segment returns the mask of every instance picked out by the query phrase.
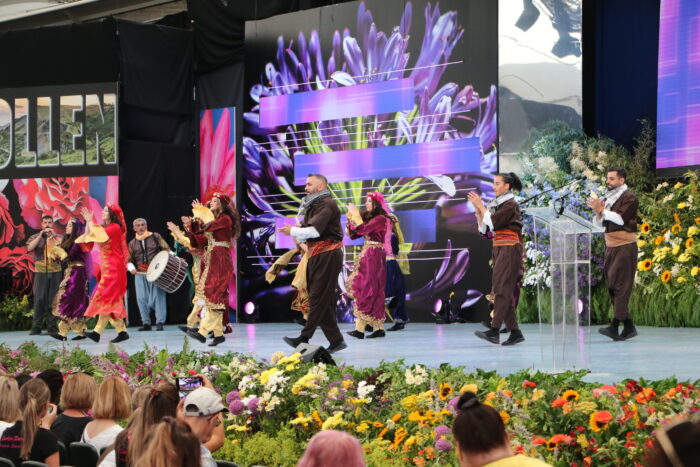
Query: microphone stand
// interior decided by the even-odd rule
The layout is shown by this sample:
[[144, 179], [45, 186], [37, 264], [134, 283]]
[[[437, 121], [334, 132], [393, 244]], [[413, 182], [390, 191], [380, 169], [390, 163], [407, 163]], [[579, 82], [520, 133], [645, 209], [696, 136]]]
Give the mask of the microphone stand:
[[[554, 187], [550, 189], [532, 196], [531, 196], [519, 203], [521, 208], [525, 208], [532, 201], [544, 195], [555, 191], [559, 191], [564, 189], [570, 186], [578, 183], [584, 179], [581, 176], [563, 185], [558, 187]], [[564, 204], [563, 202], [570, 193], [570, 192], [566, 194], [555, 199], [554, 201], [561, 201], [561, 205], [557, 211], [557, 217], [562, 215], [564, 210]]]

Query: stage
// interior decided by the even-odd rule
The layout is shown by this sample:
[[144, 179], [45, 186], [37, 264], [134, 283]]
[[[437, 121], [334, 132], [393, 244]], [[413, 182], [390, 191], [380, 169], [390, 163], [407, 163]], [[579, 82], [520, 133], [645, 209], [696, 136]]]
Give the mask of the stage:
[[[502, 347], [489, 344], [475, 337], [472, 332], [483, 328], [478, 324], [435, 325], [428, 323], [410, 323], [403, 332], [387, 333], [387, 338], [358, 340], [346, 335], [349, 348], [334, 355], [338, 364], [345, 363], [363, 367], [376, 366], [380, 361], [402, 359], [408, 364], [420, 363], [434, 368], [444, 363], [465, 366], [467, 370], [482, 369], [507, 374], [530, 368], [549, 371], [551, 358], [551, 328], [545, 325], [541, 332], [537, 324], [521, 325], [527, 341], [512, 347]], [[585, 379], [602, 383], [617, 382], [624, 378], [661, 379], [674, 376], [681, 380], [697, 380], [700, 376], [700, 329], [639, 327], [639, 336], [627, 342], [614, 342], [597, 333], [597, 327], [593, 327], [590, 348], [591, 373]], [[251, 353], [266, 360], [276, 351], [290, 353], [292, 349], [281, 340], [284, 335], [297, 336], [301, 327], [291, 323], [268, 324], [236, 324], [232, 335], [227, 335], [227, 341], [214, 349], [218, 353], [229, 352]], [[139, 332], [134, 328], [129, 328], [130, 339], [118, 346], [129, 353], [135, 353], [147, 345], [177, 351], [181, 350], [186, 337], [175, 325], [169, 325], [162, 331]], [[44, 349], [78, 345], [92, 354], [104, 354], [115, 331], [109, 328], [99, 345], [87, 340], [59, 342], [47, 335], [29, 336], [26, 331], [2, 333], [2, 342], [13, 348], [31, 339]], [[207, 352], [213, 349], [190, 338], [190, 348]], [[311, 344], [328, 345], [319, 328]], [[341, 329], [344, 333], [353, 329], [353, 324], [343, 323]]]

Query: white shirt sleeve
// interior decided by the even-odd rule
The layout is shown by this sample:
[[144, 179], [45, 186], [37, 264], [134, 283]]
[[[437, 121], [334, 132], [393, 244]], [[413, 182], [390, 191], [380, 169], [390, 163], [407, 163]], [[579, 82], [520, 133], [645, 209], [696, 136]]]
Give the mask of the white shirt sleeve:
[[603, 212], [603, 219], [614, 223], [618, 225], [624, 225], [624, 222], [620, 214], [617, 213], [610, 210], [604, 209]]
[[309, 239], [318, 238], [320, 235], [314, 226], [309, 227], [292, 227], [290, 232], [292, 236], [296, 238], [298, 242], [303, 242]]
[[594, 215], [593, 220], [592, 218], [592, 223], [596, 226], [600, 228], [604, 227], [603, 226], [603, 222], [604, 218], [602, 216]]
[[489, 229], [494, 232], [494, 229], [490, 211], [486, 210], [483, 215], [483, 218], [481, 223], [479, 223], [479, 232], [483, 234], [486, 234], [487, 230]]
[[131, 272], [136, 269], [133, 263], [129, 262], [127, 265], [127, 269], [130, 273]]

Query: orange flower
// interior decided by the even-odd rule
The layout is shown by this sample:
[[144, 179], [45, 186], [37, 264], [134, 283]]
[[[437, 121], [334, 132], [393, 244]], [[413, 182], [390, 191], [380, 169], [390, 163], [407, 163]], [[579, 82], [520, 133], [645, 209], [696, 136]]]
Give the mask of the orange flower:
[[695, 218], [694, 219], [695, 224], [700, 225], [700, 217], [697, 217]]
[[665, 270], [661, 275], [661, 281], [665, 283], [667, 283], [670, 281], [671, 277], [671, 273], [669, 270]]
[[647, 223], [643, 223], [640, 228], [641, 232], [641, 233], [645, 235], [649, 233], [651, 229], [650, 225]]
[[388, 428], [385, 427], [378, 435], [377, 438], [381, 438], [380, 439], [384, 437], [388, 431]]
[[655, 391], [651, 388], [644, 388], [641, 392], [637, 393], [635, 397], [636, 401], [641, 404], [646, 404], [656, 397], [656, 395]]
[[673, 234], [677, 234], [681, 232], [682, 231], [682, 227], [679, 223], [675, 224], [671, 227], [671, 231]]
[[674, 221], [675, 219], [676, 224], [680, 224], [680, 218], [677, 213], [673, 213]]
[[523, 388], [533, 388], [537, 387], [537, 384], [534, 382], [527, 380], [526, 379], [523, 383]]
[[569, 444], [571, 441], [571, 437], [563, 434], [558, 434], [551, 437], [547, 442], [546, 446], [548, 450], [553, 450], [560, 444]]
[[578, 401], [580, 398], [580, 396], [578, 392], [574, 390], [568, 390], [563, 393], [562, 398], [566, 400], [568, 402], [574, 401]]
[[661, 236], [657, 236], [654, 241], [655, 245], [657, 246], [664, 242], [664, 237], [660, 235]]
[[545, 438], [541, 437], [535, 437], [532, 442], [532, 444], [536, 446], [541, 445], [546, 443], [547, 441]]
[[502, 393], [509, 397], [512, 397], [512, 392], [509, 390], [506, 389], [501, 391]]
[[589, 420], [589, 424], [592, 431], [597, 432], [606, 429], [608, 425], [612, 420], [612, 414], [608, 411], [598, 411], [591, 414]]
[[692, 246], [694, 242], [693, 238], [688, 238], [685, 243], [686, 249], [690, 249]]
[[560, 397], [559, 397], [552, 402], [551, 406], [552, 408], [556, 408], [561, 407], [567, 403], [568, 402], [564, 399]]

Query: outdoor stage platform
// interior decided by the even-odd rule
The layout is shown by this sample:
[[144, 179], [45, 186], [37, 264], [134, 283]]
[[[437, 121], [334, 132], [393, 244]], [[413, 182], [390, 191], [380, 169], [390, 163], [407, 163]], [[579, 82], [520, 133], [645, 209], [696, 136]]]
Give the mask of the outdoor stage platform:
[[[526, 324], [521, 327], [526, 338], [525, 342], [509, 348], [492, 345], [475, 337], [472, 332], [483, 328], [478, 324], [437, 325], [428, 323], [410, 323], [404, 331], [388, 333], [386, 338], [358, 340], [346, 335], [347, 349], [334, 355], [336, 362], [366, 367], [376, 365], [382, 360], [404, 359], [407, 364], [420, 363], [433, 368], [443, 363], [465, 366], [468, 371], [478, 368], [507, 374], [523, 369], [533, 368], [547, 371], [551, 369], [551, 328], [544, 325], [541, 333], [538, 324]], [[700, 328], [664, 328], [638, 327], [639, 336], [627, 342], [615, 342], [597, 333], [597, 327], [593, 327], [590, 348], [590, 374], [585, 379], [602, 383], [616, 382], [626, 378], [660, 379], [675, 376], [681, 380], [697, 380], [700, 376]], [[251, 353], [261, 358], [269, 358], [275, 350], [289, 353], [293, 350], [282, 341], [283, 336], [297, 336], [302, 327], [291, 323], [235, 324], [233, 334], [227, 334], [227, 341], [213, 349], [219, 353], [232, 352]], [[118, 345], [129, 354], [143, 349], [144, 344], [177, 352], [182, 349], [185, 335], [172, 324], [163, 331], [137, 332], [136, 328], [129, 328], [130, 339]], [[31, 339], [44, 348], [55, 348], [78, 345], [91, 353], [100, 354], [107, 350], [110, 339], [116, 335], [113, 329], [108, 329], [99, 345], [87, 340], [59, 342], [47, 335], [29, 336], [27, 332], [9, 332], [1, 334], [0, 341], [14, 348]], [[311, 344], [328, 345], [319, 328]], [[191, 349], [207, 351], [211, 348], [190, 338]], [[354, 329], [351, 323], [341, 323], [343, 333]]]

